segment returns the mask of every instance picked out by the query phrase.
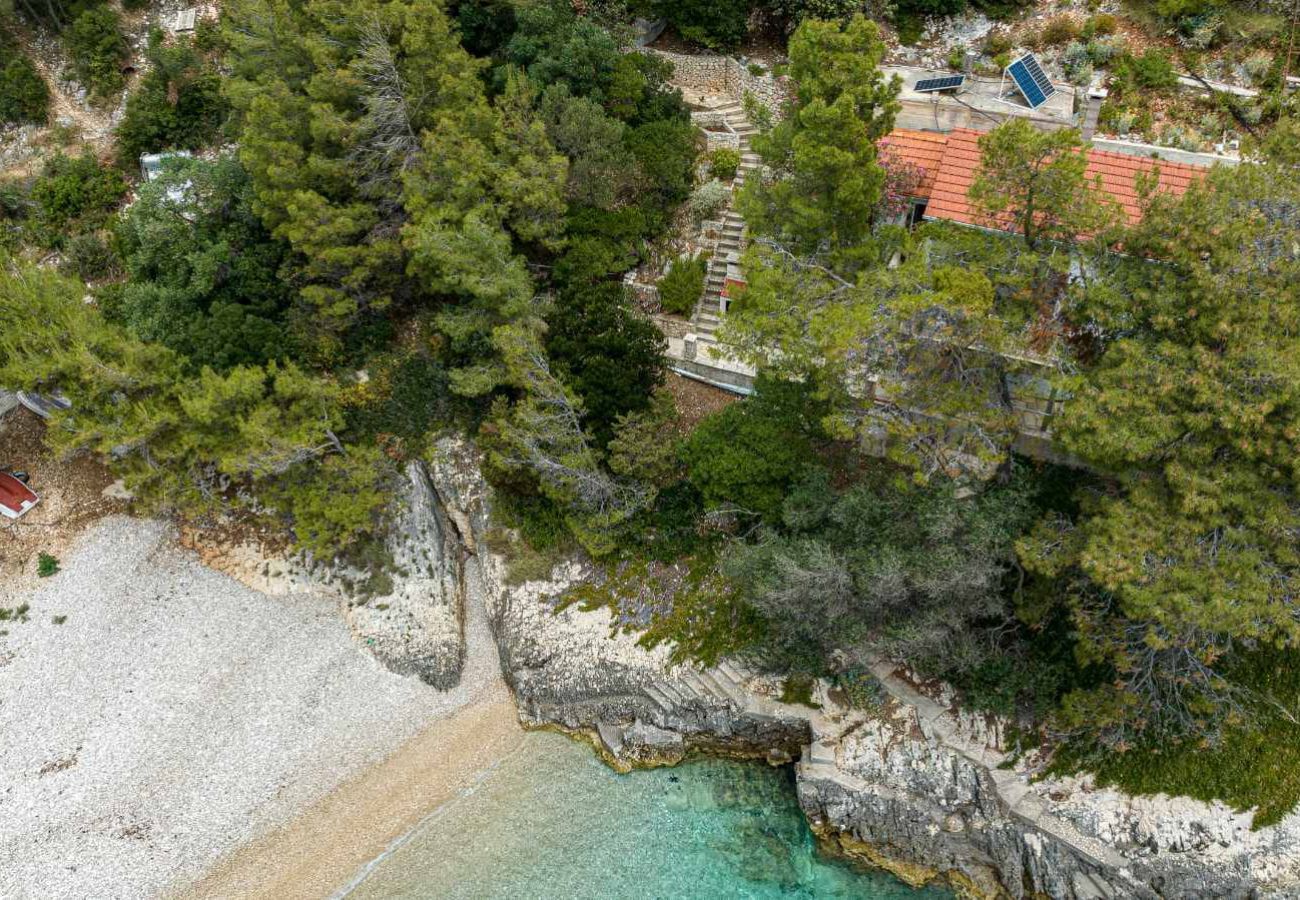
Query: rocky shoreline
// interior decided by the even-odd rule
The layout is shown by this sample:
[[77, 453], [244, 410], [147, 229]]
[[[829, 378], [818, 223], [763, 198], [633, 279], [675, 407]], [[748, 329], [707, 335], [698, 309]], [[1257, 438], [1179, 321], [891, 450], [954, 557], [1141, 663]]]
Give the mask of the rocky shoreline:
[[440, 441], [434, 460], [409, 468], [410, 490], [392, 551], [402, 563], [391, 596], [348, 610], [353, 630], [393, 671], [412, 672], [438, 687], [454, 680], [464, 660], [463, 621], [466, 597], [482, 601], [488, 611], [505, 676], [525, 727], [562, 730], [589, 742], [616, 769], [675, 764], [692, 755], [706, 753], [795, 764], [799, 803], [827, 851], [886, 869], [911, 884], [946, 883], [963, 896], [1091, 900], [1116, 897], [1235, 898], [1300, 895], [1300, 816], [1293, 814], [1277, 825], [1252, 831], [1250, 814], [1183, 798], [1128, 796], [1081, 778], [1033, 780], [1024, 762], [1010, 756], [999, 723], [960, 712], [944, 695], [929, 696], [883, 660], [873, 668], [887, 695], [877, 709], [851, 709], [823, 683], [815, 691], [816, 708], [781, 703], [778, 681], [727, 662], [711, 670], [669, 665], [667, 649], [646, 650], [630, 635], [612, 631], [607, 611], [555, 610], [555, 599], [585, 574], [579, 561], [557, 567], [550, 580], [507, 586], [504, 561], [488, 549], [489, 505], [474, 449], [460, 440]]

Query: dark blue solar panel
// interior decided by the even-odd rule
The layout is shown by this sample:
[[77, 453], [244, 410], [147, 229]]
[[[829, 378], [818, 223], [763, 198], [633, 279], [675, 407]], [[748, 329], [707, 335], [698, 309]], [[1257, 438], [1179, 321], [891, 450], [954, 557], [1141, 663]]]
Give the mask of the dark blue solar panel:
[[919, 80], [913, 89], [918, 92], [928, 92], [953, 89], [961, 86], [964, 82], [965, 76], [959, 75], [955, 76], [946, 76]]
[[1036, 108], [1046, 101], [1056, 90], [1032, 54], [1028, 54], [1014, 62], [1008, 67], [1007, 72], [1032, 108]]

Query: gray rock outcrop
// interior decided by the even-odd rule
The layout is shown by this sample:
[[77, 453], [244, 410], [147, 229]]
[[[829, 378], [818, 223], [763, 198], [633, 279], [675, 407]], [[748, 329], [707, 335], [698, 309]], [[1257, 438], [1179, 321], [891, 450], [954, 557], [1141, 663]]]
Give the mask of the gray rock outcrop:
[[[576, 560], [555, 568], [550, 579], [508, 588], [503, 561], [489, 551], [487, 498], [472, 447], [446, 440], [433, 461], [413, 474], [408, 538], [423, 544], [428, 556], [401, 557], [431, 567], [399, 587], [407, 636], [389, 638], [394, 655], [429, 660], [427, 671], [445, 676], [456, 653], [454, 612], [468, 591], [485, 603], [507, 679], [525, 724], [582, 734], [615, 767], [673, 764], [698, 751], [788, 761], [795, 757], [799, 802], [827, 848], [891, 871], [911, 883], [947, 882], [967, 896], [1091, 900], [1116, 897], [1217, 898], [1300, 897], [1300, 814], [1273, 826], [1251, 831], [1251, 814], [1185, 798], [1135, 797], [1094, 786], [1088, 777], [1033, 779], [1024, 762], [1008, 754], [999, 722], [955, 710], [949, 697], [926, 695], [902, 672], [879, 660], [871, 669], [886, 691], [879, 709], [850, 709], [822, 682], [814, 693], [817, 709], [781, 703], [775, 681], [728, 662], [710, 670], [669, 665], [667, 648], [648, 649], [614, 626], [608, 610], [557, 609], [557, 598], [588, 572]], [[447, 617], [425, 609], [430, 604], [448, 609]], [[416, 636], [430, 622], [433, 635]]]
[[386, 592], [363, 603], [348, 603], [344, 614], [356, 636], [389, 670], [417, 677], [436, 688], [447, 689], [458, 685], [465, 661], [465, 591], [483, 589], [487, 577], [475, 552], [476, 533], [468, 515], [486, 516], [476, 458], [465, 459], [463, 455], [473, 453], [463, 441], [447, 438], [437, 443], [432, 461], [408, 463], [398, 515], [387, 544], [393, 583]]

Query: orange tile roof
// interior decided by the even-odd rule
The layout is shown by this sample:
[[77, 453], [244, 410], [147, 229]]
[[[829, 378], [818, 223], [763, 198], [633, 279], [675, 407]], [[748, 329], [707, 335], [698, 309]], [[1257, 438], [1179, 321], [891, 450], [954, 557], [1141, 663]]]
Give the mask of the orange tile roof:
[[921, 180], [918, 190], [920, 196], [928, 196], [933, 188], [948, 141], [948, 135], [944, 133], [896, 129], [879, 141], [884, 159], [898, 160], [912, 165], [921, 171]]
[[[951, 221], [965, 224], [989, 226], [970, 205], [968, 193], [981, 159], [978, 143], [981, 132], [960, 128], [945, 135], [934, 135], [938, 140], [927, 143], [916, 138], [921, 132], [897, 130], [881, 141], [892, 152], [896, 146], [903, 157], [927, 168], [919, 161], [922, 155], [932, 152], [929, 148], [938, 144], [943, 148], [934, 177], [926, 179], [917, 195], [927, 200], [926, 218]], [[1138, 172], [1159, 171], [1158, 190], [1181, 195], [1193, 181], [1204, 174], [1206, 167], [1144, 158], [1108, 151], [1088, 149], [1087, 177], [1090, 181], [1100, 175], [1102, 189], [1119, 203], [1130, 223], [1136, 222], [1141, 215], [1135, 181]], [[895, 135], [902, 136], [896, 144]], [[925, 149], [911, 149], [924, 145]]]

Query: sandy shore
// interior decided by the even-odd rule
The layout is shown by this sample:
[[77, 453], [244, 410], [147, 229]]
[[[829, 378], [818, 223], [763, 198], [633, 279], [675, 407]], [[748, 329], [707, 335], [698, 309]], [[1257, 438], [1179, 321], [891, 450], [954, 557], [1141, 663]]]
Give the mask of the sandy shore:
[[522, 745], [524, 733], [517, 721], [512, 698], [504, 692], [475, 702], [427, 728], [383, 762], [337, 788], [284, 827], [235, 851], [198, 883], [176, 893], [179, 900], [227, 900], [234, 897], [273, 900], [304, 900], [336, 896], [394, 843], [415, 828], [422, 819], [473, 785], [497, 762]]
[[520, 733], [508, 692], [502, 683], [485, 613], [471, 609], [466, 626], [470, 649], [464, 681], [453, 691], [436, 692], [415, 679], [393, 675], [355, 644], [331, 599], [310, 595], [268, 597], [206, 568], [176, 547], [160, 523], [116, 517], [101, 521], [76, 540], [55, 577], [25, 582], [9, 596], [30, 605], [26, 621], [0, 624], [0, 731], [0, 898], [146, 898], [180, 894], [226, 898], [330, 896], [396, 837], [512, 748]]

